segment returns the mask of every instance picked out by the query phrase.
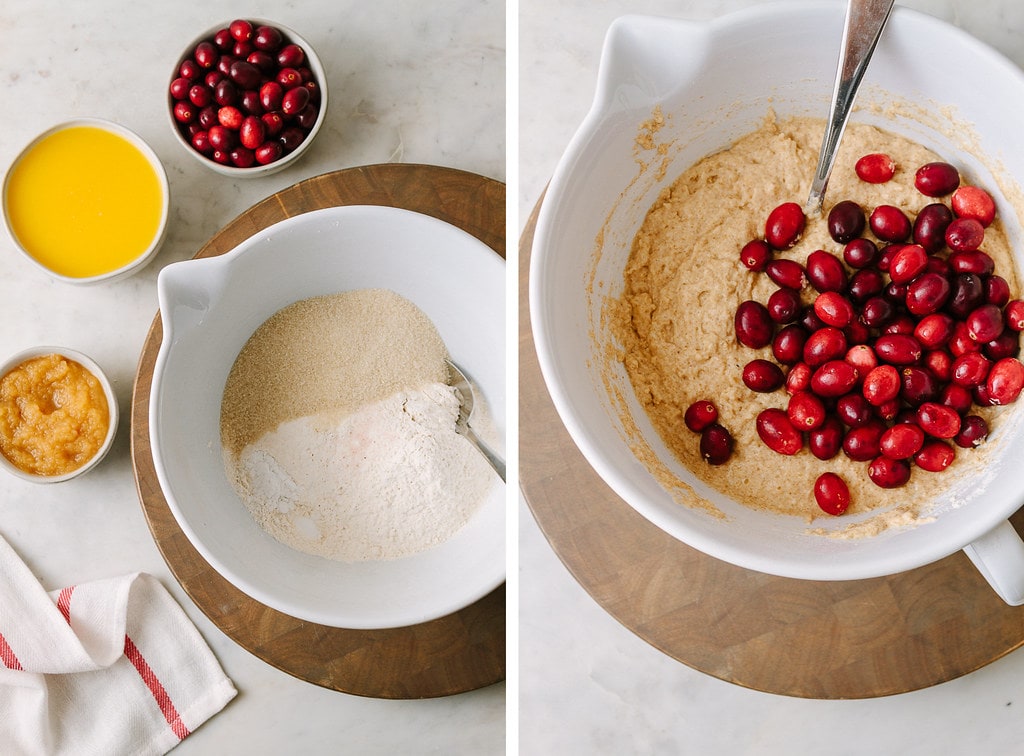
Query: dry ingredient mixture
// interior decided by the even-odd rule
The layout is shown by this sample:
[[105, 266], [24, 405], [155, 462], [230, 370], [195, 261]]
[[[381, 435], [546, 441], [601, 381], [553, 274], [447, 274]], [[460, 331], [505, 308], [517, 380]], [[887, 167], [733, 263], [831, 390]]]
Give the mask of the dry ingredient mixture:
[[[737, 342], [736, 307], [749, 299], [765, 304], [780, 284], [740, 263], [740, 251], [751, 240], [765, 238], [767, 217], [783, 202], [805, 202], [825, 123], [816, 119], [797, 118], [778, 122], [770, 115], [761, 128], [690, 168], [657, 199], [637, 235], [625, 271], [625, 293], [610, 305], [613, 332], [622, 346], [619, 353], [638, 398], [658, 432], [678, 459], [712, 487], [751, 507], [812, 519], [821, 513], [812, 492], [826, 470], [847, 482], [849, 513], [861, 513], [884, 507], [907, 511], [926, 502], [950, 485], [953, 473], [915, 471], [905, 485], [882, 489], [865, 474], [865, 462], [851, 460], [843, 451], [823, 462], [803, 447], [795, 454], [778, 453], [758, 436], [757, 417], [770, 408], [786, 409], [787, 392], [783, 385], [768, 391], [752, 390], [744, 378], [745, 367], [754, 359], [774, 360], [771, 344], [751, 348]], [[809, 255], [823, 249], [842, 260], [844, 247], [830, 236], [827, 219], [832, 204], [844, 199], [856, 202], [868, 213], [882, 204], [901, 208], [911, 221], [926, 202], [950, 202], [950, 198], [924, 198], [915, 186], [916, 168], [941, 159], [912, 141], [867, 125], [851, 124], [845, 133], [821, 218], [808, 218], [795, 246], [771, 254], [798, 263], [806, 276]], [[717, 438], [704, 445], [687, 426], [686, 410], [701, 399], [712, 399], [719, 414], [716, 421], [731, 433], [732, 441], [726, 464], [707, 464], [724, 447]], [[984, 247], [1013, 297], [1020, 297], [1020, 284], [1004, 229], [998, 219], [984, 230]], [[883, 153], [894, 158], [895, 173], [885, 182], [874, 183], [860, 179], [854, 166], [861, 156]], [[958, 454], [952, 467], [962, 476], [983, 467], [990, 450], [984, 443]], [[971, 411], [983, 417], [993, 431], [1005, 420], [1003, 407], [975, 407]], [[817, 294], [804, 280], [796, 284], [801, 308], [806, 308]], [[885, 248], [868, 227], [863, 234]], [[1019, 349], [1019, 333], [1012, 333], [1013, 349]], [[778, 375], [748, 376], [772, 382]], [[826, 489], [836, 481], [826, 478]]]
[[222, 403], [221, 434], [228, 478], [255, 520], [271, 535], [295, 549], [331, 559], [349, 562], [407, 557], [447, 540], [469, 520], [493, 486], [493, 473], [485, 460], [455, 429], [460, 399], [448, 383], [447, 350], [434, 325], [414, 304], [388, 289], [367, 289], [302, 300], [282, 309], [258, 328], [241, 351], [229, 375]]
[[109, 429], [110, 413], [105, 393], [98, 379], [82, 365], [59, 354], [51, 354], [28, 359], [0, 378], [0, 453], [19, 469], [29, 473], [48, 477], [64, 475], [81, 467], [94, 457], [103, 445]]

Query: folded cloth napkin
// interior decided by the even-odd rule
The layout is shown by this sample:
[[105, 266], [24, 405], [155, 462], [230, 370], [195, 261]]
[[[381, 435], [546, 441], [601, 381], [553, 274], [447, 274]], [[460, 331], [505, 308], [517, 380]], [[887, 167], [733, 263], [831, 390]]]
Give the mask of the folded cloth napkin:
[[237, 693], [198, 631], [164, 587], [152, 576], [142, 573], [81, 584], [47, 593], [7, 542], [0, 535], [0, 754], [164, 754], [229, 702]]

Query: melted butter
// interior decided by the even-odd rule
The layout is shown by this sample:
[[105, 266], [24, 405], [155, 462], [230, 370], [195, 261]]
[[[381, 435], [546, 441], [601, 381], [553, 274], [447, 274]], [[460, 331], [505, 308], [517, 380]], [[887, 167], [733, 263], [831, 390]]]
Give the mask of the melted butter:
[[141, 151], [125, 138], [95, 126], [73, 126], [50, 134], [31, 147], [12, 169], [7, 188], [8, 223], [19, 244], [42, 265], [60, 275], [75, 278], [87, 278], [115, 271], [129, 264], [147, 250], [158, 234], [163, 203], [162, 187], [156, 171]]

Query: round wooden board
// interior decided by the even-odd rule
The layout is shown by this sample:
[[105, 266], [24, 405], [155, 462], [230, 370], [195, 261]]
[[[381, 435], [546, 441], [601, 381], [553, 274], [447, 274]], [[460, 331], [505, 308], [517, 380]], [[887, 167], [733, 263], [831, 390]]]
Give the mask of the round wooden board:
[[[258, 603], [227, 582], [198, 554], [176, 523], [161, 492], [153, 464], [149, 439], [148, 410], [154, 363], [163, 334], [158, 313], [150, 329], [138, 364], [131, 410], [131, 451], [138, 493], [153, 537], [171, 570], [188, 595], [218, 627], [241, 646], [268, 663], [303, 680], [346, 693], [378, 698], [405, 699], [445, 696], [480, 688], [505, 679], [505, 585], [457, 613], [410, 627], [369, 631], [333, 628], [296, 619]], [[505, 185], [478, 175], [441, 167], [400, 164], [386, 164], [341, 170], [306, 180], [262, 200], [219, 231], [195, 256], [204, 258], [223, 254], [258, 231], [288, 217], [325, 207], [360, 204], [398, 207], [434, 216], [470, 233], [505, 257]]]
[[[546, 390], [532, 341], [527, 294], [530, 252], [540, 202], [525, 227], [520, 243], [520, 361], [519, 386], [520, 483], [525, 499], [547, 540], [574, 577], [604, 609], [631, 631], [674, 659], [721, 679], [761, 691], [806, 698], [843, 699], [882, 696], [924, 688], [975, 671], [1024, 643], [1024, 607], [1009, 607], [1000, 600], [961, 551], [923, 568], [888, 577], [862, 581], [818, 582], [781, 578], [751, 571], [714, 559], [681, 543], [644, 519], [608, 488], [581, 455], [562, 424]], [[1023, 509], [1010, 518], [1019, 532], [1024, 530]]]

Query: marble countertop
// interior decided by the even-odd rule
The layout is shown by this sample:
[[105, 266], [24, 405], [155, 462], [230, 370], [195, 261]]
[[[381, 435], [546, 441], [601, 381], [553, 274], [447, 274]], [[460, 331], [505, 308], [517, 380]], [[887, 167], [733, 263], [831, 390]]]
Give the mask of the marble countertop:
[[[153, 573], [171, 592], [198, 627], [238, 689], [240, 695], [175, 749], [175, 753], [502, 753], [505, 741], [505, 684], [452, 697], [420, 701], [385, 701], [345, 695], [293, 678], [244, 651], [212, 624], [178, 586], [153, 542], [136, 493], [129, 450], [129, 413], [133, 380], [144, 339], [157, 310], [155, 279], [164, 265], [191, 257], [215, 232], [259, 200], [305, 178], [345, 167], [390, 162], [437, 164], [505, 180], [505, 4], [498, 0], [449, 0], [438, 7], [387, 0], [371, 3], [325, 0], [282, 2], [211, 0], [167, 5], [105, 0], [85, 4], [8, 0], [0, 8], [0, 92], [6, 105], [0, 162], [4, 174], [21, 148], [52, 124], [83, 116], [108, 118], [131, 128], [149, 142], [166, 167], [173, 197], [167, 240], [153, 263], [126, 281], [81, 288], [51, 281], [18, 255], [6, 231], [0, 238], [0, 350], [5, 355], [39, 344], [63, 345], [87, 353], [103, 367], [114, 383], [122, 419], [113, 450], [97, 469], [74, 481], [51, 486], [29, 485], [9, 475], [0, 476], [0, 531], [48, 589], [138, 571]], [[317, 49], [327, 72], [331, 99], [326, 123], [316, 142], [295, 165], [267, 178], [234, 181], [205, 169], [174, 141], [164, 104], [172, 67], [185, 45], [205, 28], [238, 17], [267, 18], [295, 29]]]
[[[519, 518], [519, 747], [521, 753], [610, 754], [725, 754], [976, 753], [1019, 754], [1024, 740], [1024, 652], [1018, 650], [973, 673], [928, 689], [885, 698], [851, 701], [803, 700], [748, 690], [695, 671], [656, 650], [613, 619], [577, 584], [545, 540], [522, 499]], [[520, 0], [518, 214], [521, 231], [572, 135], [590, 107], [604, 34], [612, 20], [626, 12], [704, 20], [757, 4], [751, 0], [605, 0]], [[899, 3], [955, 23], [1024, 67], [1024, 5], [1008, 0], [980, 3], [961, 0], [906, 0]]]

